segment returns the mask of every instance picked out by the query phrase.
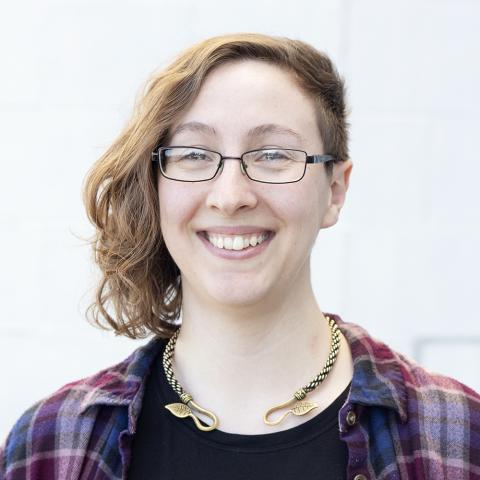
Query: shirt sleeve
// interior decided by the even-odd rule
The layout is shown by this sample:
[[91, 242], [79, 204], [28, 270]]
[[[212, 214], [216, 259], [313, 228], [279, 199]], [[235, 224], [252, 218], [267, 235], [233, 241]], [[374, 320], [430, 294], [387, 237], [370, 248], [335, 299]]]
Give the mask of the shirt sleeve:
[[32, 417], [36, 414], [38, 403], [32, 406], [23, 413], [17, 420], [9, 432], [7, 437], [0, 446], [0, 480], [26, 480], [25, 466], [31, 461], [29, 455], [32, 455], [32, 446], [28, 442], [28, 435], [30, 431], [32, 423]]
[[0, 480], [6, 480], [6, 461], [5, 454], [7, 439], [0, 446]]

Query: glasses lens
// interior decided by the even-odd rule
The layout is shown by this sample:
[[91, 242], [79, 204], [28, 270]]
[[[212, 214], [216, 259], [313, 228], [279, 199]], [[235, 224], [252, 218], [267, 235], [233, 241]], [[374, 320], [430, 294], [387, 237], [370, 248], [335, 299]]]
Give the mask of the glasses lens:
[[161, 167], [162, 171], [167, 177], [178, 180], [189, 181], [197, 181], [208, 180], [214, 176], [221, 158], [219, 154], [207, 150], [191, 147], [174, 147], [162, 151], [161, 156]]
[[259, 181], [273, 183], [279, 183], [294, 182], [300, 180], [304, 174], [306, 162], [306, 155], [303, 151], [284, 149], [263, 149], [244, 154], [243, 159], [247, 169], [247, 173], [250, 178]]

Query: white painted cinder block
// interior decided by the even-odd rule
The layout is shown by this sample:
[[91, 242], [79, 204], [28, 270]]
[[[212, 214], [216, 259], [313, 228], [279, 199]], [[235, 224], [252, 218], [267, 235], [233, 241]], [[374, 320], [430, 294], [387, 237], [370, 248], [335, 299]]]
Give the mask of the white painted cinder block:
[[478, 55], [478, 38], [480, 11], [480, 3], [467, 0], [453, 1], [413, 0], [401, 1], [364, 0], [351, 2], [350, 22], [349, 65], [350, 82], [357, 109], [383, 111], [397, 110], [406, 111], [448, 111], [452, 113], [464, 111], [476, 112], [480, 101], [480, 93], [477, 87], [480, 80], [480, 65], [475, 60]]

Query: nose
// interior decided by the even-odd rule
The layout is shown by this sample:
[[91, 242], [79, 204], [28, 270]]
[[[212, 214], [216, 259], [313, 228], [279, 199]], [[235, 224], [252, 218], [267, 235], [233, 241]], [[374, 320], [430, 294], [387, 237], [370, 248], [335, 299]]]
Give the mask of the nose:
[[226, 216], [233, 216], [238, 210], [244, 210], [255, 207], [258, 201], [257, 197], [255, 193], [254, 182], [247, 177], [243, 170], [240, 158], [236, 157], [224, 157], [222, 167], [215, 177], [211, 182], [211, 187], [207, 196], [207, 206], [218, 210]]

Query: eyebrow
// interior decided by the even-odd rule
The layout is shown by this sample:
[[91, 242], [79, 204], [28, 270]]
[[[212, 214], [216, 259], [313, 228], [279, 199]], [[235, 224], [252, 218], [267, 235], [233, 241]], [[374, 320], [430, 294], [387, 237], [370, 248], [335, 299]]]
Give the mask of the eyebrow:
[[205, 133], [212, 135], [216, 135], [216, 132], [214, 128], [206, 124], [200, 122], [194, 121], [193, 121], [178, 125], [171, 133], [172, 137], [177, 134], [184, 132], [184, 131]]
[[304, 137], [289, 127], [285, 127], [277, 124], [267, 123], [269, 124], [263, 124], [253, 128], [249, 130], [247, 135], [250, 137], [256, 137], [272, 133], [284, 135], [289, 135], [295, 137], [297, 140], [304, 141]]
[[[284, 135], [289, 135], [300, 141], [305, 141], [304, 137], [291, 128], [271, 123], [267, 123], [251, 128], [246, 135], [251, 138], [253, 137], [257, 137], [272, 133]], [[210, 126], [201, 122], [191, 121], [178, 126], [171, 132], [171, 137], [184, 131], [204, 133], [210, 135], [216, 135], [216, 130]]]

